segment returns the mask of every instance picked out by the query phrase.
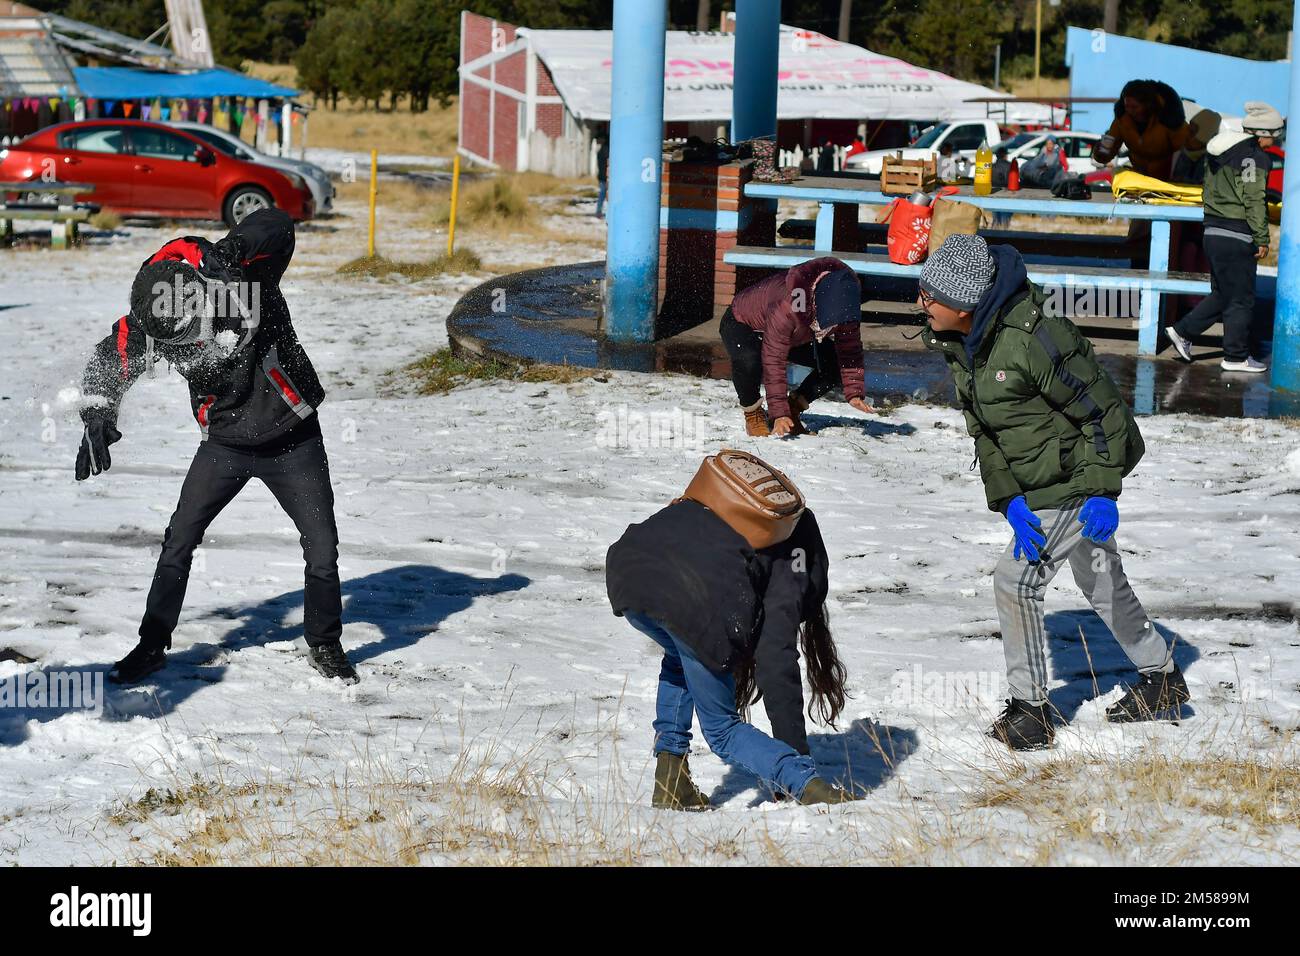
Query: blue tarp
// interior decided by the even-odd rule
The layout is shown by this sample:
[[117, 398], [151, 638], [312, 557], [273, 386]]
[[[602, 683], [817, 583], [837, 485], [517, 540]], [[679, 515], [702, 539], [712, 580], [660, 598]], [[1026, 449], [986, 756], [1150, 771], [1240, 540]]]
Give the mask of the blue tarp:
[[[1156, 79], [1169, 84], [1184, 99], [1226, 115], [1242, 117], [1246, 100], [1264, 100], [1288, 116], [1290, 62], [1282, 61], [1258, 61], [1069, 26], [1067, 34], [1066, 62], [1070, 69], [1070, 95], [1077, 97], [1117, 97], [1125, 82], [1131, 79]], [[1109, 104], [1078, 104], [1073, 113], [1073, 128], [1103, 134], [1115, 116]]]
[[294, 98], [298, 91], [260, 80], [230, 70], [212, 69], [180, 74], [121, 67], [76, 67], [73, 72], [83, 95], [90, 98], [117, 100], [150, 99], [201, 99], [231, 96], [257, 98]]

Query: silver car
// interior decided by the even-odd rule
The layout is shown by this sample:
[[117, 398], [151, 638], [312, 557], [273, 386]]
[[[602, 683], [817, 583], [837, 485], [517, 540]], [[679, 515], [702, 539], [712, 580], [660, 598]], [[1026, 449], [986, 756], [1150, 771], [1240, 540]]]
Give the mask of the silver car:
[[295, 174], [303, 180], [312, 194], [317, 214], [331, 212], [335, 189], [327, 171], [312, 163], [285, 157], [277, 157], [261, 152], [232, 133], [206, 124], [186, 121], [176, 121], [168, 124], [200, 138], [222, 153], [244, 160], [268, 166], [286, 173]]

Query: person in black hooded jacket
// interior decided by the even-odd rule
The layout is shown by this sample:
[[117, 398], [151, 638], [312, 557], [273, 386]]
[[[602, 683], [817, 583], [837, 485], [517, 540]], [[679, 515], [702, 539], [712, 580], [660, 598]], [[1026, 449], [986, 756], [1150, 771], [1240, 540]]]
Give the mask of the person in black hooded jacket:
[[111, 469], [109, 446], [122, 438], [117, 426], [119, 408], [128, 389], [158, 358], [166, 361], [188, 381], [191, 410], [202, 436], [165, 535], [135, 650], [116, 664], [108, 676], [117, 683], [133, 683], [163, 667], [187, 588], [193, 553], [211, 522], [252, 477], [262, 480], [294, 522], [300, 534], [305, 562], [304, 627], [311, 665], [326, 676], [354, 684], [358, 676], [341, 648], [341, 598], [332, 487], [316, 408], [325, 396], [312, 364], [297, 339], [279, 283], [294, 253], [294, 222], [281, 210], [265, 209], [252, 213], [215, 244], [199, 236], [171, 240], [142, 264], [132, 285], [130, 310], [96, 346], [82, 378], [84, 435], [76, 460], [77, 480]]
[[[710, 509], [694, 501], [681, 499], [627, 530], [607, 554], [607, 589], [613, 611], [663, 647], [655, 729], [656, 773], [653, 806], [674, 809], [704, 809], [709, 802], [692, 782], [686, 760], [694, 713], [712, 750], [725, 761], [745, 767], [778, 792], [806, 804], [841, 802], [856, 798], [819, 778], [808, 748], [798, 658], [801, 638], [815, 703], [823, 719], [832, 724], [843, 708], [845, 675], [827, 625], [826, 608], [828, 558], [814, 514], [805, 510], [789, 540], [758, 551]], [[749, 724], [742, 714], [761, 695], [776, 740]]]

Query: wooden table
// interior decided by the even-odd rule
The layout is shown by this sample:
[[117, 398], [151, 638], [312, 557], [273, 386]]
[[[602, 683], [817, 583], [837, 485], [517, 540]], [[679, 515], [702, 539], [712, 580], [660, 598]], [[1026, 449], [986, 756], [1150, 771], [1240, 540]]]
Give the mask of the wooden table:
[[77, 242], [79, 224], [89, 219], [92, 210], [77, 207], [72, 197], [94, 193], [96, 184], [59, 181], [48, 182], [36, 180], [20, 182], [0, 182], [0, 197], [8, 193], [39, 194], [57, 197], [58, 203], [49, 206], [12, 207], [0, 201], [0, 242], [9, 239], [13, 233], [13, 221], [18, 220], [52, 220], [51, 233], [52, 248], [65, 249]]

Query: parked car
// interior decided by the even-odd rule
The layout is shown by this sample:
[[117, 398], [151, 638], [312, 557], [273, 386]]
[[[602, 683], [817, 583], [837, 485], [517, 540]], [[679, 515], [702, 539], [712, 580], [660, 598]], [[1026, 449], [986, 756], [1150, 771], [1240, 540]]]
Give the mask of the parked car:
[[[1086, 176], [1098, 171], [1103, 166], [1092, 159], [1092, 152], [1095, 145], [1102, 137], [1098, 134], [1068, 130], [1041, 130], [1021, 133], [993, 146], [994, 154], [1003, 154], [1008, 160], [1018, 160], [1021, 165], [1041, 152], [1043, 144], [1049, 136], [1054, 137], [1065, 156], [1069, 172]], [[1125, 165], [1127, 161], [1127, 150], [1123, 149], [1117, 159], [1117, 165]]]
[[195, 136], [221, 152], [239, 159], [259, 163], [280, 170], [297, 173], [304, 178], [312, 192], [317, 214], [331, 212], [335, 189], [327, 171], [315, 164], [302, 160], [273, 156], [258, 150], [230, 132], [202, 123], [186, 121], [171, 121], [169, 125]]
[[103, 119], [63, 123], [47, 127], [6, 150], [0, 150], [0, 181], [19, 182], [53, 177], [61, 181], [94, 183], [95, 192], [76, 195], [76, 201], [92, 202], [126, 216], [205, 219], [221, 219], [232, 226], [257, 209], [275, 205], [296, 220], [310, 219], [315, 211], [313, 195], [304, 176], [221, 153], [188, 132], [148, 121]]
[[909, 146], [901, 148], [868, 150], [848, 157], [844, 165], [844, 170], [879, 176], [885, 158], [901, 153], [903, 159], [913, 160], [930, 158], [938, 155], [940, 148], [946, 143], [952, 144], [955, 155], [973, 163], [976, 150], [986, 140], [991, 146], [1003, 138], [1002, 128], [992, 119], [939, 123], [929, 128]]

